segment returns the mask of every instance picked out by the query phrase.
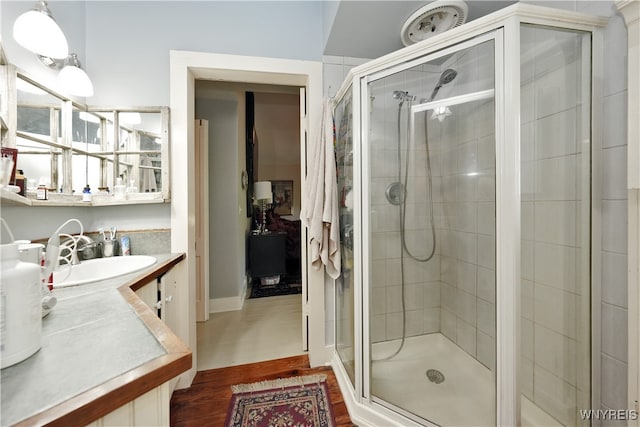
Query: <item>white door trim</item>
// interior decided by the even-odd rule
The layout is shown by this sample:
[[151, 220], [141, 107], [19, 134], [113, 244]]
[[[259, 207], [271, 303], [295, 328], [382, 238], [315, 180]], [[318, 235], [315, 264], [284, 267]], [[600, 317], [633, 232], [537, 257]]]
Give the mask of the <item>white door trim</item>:
[[[199, 79], [295, 86], [305, 87], [307, 93], [309, 125], [307, 145], [315, 141], [322, 112], [322, 62], [182, 51], [170, 51], [170, 62], [171, 151], [171, 168], [174, 172], [171, 177], [172, 200], [171, 219], [171, 251], [176, 252], [185, 252], [187, 267], [184, 277], [180, 278], [182, 283], [188, 283], [189, 312], [190, 336], [189, 345], [194, 354], [193, 376], [197, 365], [197, 348], [195, 314], [196, 298], [195, 275], [195, 165], [194, 135], [195, 105], [195, 80]], [[309, 315], [308, 347], [311, 366], [323, 365], [329, 362], [331, 356], [325, 344], [325, 329], [324, 272], [306, 268], [306, 250], [303, 244], [302, 257], [305, 261], [302, 267], [303, 284], [308, 290], [307, 300], [303, 302], [303, 311]], [[301, 145], [301, 159], [306, 158], [306, 147]], [[302, 188], [304, 188], [304, 172], [302, 172]], [[302, 204], [306, 196], [302, 193]]]

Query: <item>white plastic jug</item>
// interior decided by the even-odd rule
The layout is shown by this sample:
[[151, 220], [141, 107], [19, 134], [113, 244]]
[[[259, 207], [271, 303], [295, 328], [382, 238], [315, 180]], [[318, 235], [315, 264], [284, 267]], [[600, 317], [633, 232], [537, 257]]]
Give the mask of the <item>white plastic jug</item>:
[[5, 368], [25, 360], [39, 350], [41, 346], [42, 323], [40, 267], [34, 263], [22, 262], [19, 258], [18, 244], [0, 245], [0, 368]]

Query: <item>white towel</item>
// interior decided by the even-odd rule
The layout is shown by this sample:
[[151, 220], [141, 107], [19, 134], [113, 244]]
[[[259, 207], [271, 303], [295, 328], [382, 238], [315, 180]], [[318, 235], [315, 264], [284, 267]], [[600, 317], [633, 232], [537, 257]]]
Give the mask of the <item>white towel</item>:
[[145, 192], [157, 192], [157, 185], [154, 170], [149, 167], [153, 166], [151, 160], [147, 154], [142, 156], [141, 166], [145, 166], [149, 168], [142, 168], [142, 183], [140, 191]]
[[335, 279], [340, 275], [341, 265], [340, 251], [339, 214], [337, 192], [337, 182], [334, 149], [334, 130], [332, 112], [329, 100], [324, 100], [323, 113], [317, 138], [309, 153], [310, 161], [305, 190], [308, 197], [302, 215], [303, 224], [309, 229], [309, 237], [311, 260], [312, 266], [319, 270], [324, 263], [328, 275]]

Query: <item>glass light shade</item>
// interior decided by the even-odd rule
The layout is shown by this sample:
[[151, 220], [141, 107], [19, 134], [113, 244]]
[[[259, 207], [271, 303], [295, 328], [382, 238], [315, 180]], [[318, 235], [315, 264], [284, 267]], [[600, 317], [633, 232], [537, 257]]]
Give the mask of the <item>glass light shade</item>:
[[271, 188], [271, 181], [260, 181], [254, 183], [254, 198], [258, 201], [263, 200], [267, 203], [273, 203], [273, 194]]
[[[91, 81], [85, 71], [78, 66], [68, 63], [60, 72], [58, 78], [64, 89], [69, 93], [76, 96], [88, 97], [93, 95], [93, 86]], [[76, 54], [70, 54], [73, 56]]]
[[54, 20], [45, 11], [37, 10], [31, 10], [19, 16], [16, 20], [13, 27], [13, 37], [20, 45], [36, 54], [57, 59], [65, 59], [68, 55], [68, 44], [63, 32]]
[[447, 117], [451, 115], [452, 113], [449, 107], [443, 106], [439, 107], [434, 108], [431, 118], [432, 120], [436, 119], [440, 122], [441, 122]]

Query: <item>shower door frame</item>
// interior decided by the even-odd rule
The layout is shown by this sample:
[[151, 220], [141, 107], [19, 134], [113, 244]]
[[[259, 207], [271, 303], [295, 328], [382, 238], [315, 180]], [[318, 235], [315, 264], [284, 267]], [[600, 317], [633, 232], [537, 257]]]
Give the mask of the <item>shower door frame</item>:
[[[498, 113], [504, 109], [504, 94], [502, 90], [504, 76], [502, 71], [504, 67], [503, 28], [486, 29], [480, 34], [461, 40], [446, 47], [424, 55], [419, 55], [414, 59], [381, 69], [360, 78], [360, 100], [361, 104], [369, 97], [368, 88], [369, 83], [410, 69], [418, 65], [426, 64], [433, 60], [451, 55], [458, 52], [475, 47], [487, 42], [493, 42], [494, 59], [493, 64], [494, 80], [493, 97], [495, 105], [496, 154], [499, 150], [499, 141], [503, 124], [503, 115]], [[370, 376], [364, 373], [371, 373], [370, 335], [371, 328], [370, 311], [363, 309], [362, 316], [363, 325], [362, 348], [362, 397], [370, 405], [391, 418], [396, 412], [404, 416], [403, 423], [408, 419], [419, 424], [425, 420], [389, 402], [381, 403], [382, 399], [371, 396]], [[370, 207], [369, 168], [362, 166], [360, 177], [354, 176], [355, 187], [362, 187], [361, 210], [362, 231], [359, 236], [362, 241], [362, 251], [359, 264], [363, 266], [362, 283], [371, 283], [370, 270], [365, 262], [370, 259], [370, 254], [364, 252], [366, 248], [370, 248], [369, 231], [371, 229], [365, 207]], [[368, 134], [364, 131], [369, 128], [368, 115], [362, 115], [360, 132], [361, 146], [369, 147]], [[498, 181], [497, 172], [499, 168], [498, 159], [496, 155], [496, 254], [498, 254], [498, 238], [499, 234], [498, 221]], [[370, 286], [361, 286], [362, 301], [371, 301]], [[367, 150], [362, 150], [360, 164], [365, 165], [370, 164]], [[496, 255], [496, 298], [498, 298], [498, 260]], [[515, 251], [503, 251], [507, 257], [515, 258]], [[496, 325], [498, 325], [499, 306], [496, 302]], [[447, 100], [443, 99], [428, 104], [438, 104]], [[496, 329], [496, 342], [499, 342], [499, 330]], [[496, 368], [496, 385], [500, 378]], [[428, 425], [437, 426], [426, 420]], [[468, 97], [464, 93], [460, 98]], [[518, 238], [518, 254], [519, 252], [519, 236]], [[513, 266], [508, 261], [507, 266]], [[508, 168], [508, 164], [502, 168]], [[519, 184], [517, 188], [519, 195]]]
[[356, 367], [356, 381], [352, 386], [335, 348], [332, 363], [352, 419], [365, 425], [395, 424], [400, 425], [421, 425], [422, 417], [410, 417], [373, 401], [370, 394], [369, 311], [365, 302], [370, 301], [369, 289], [364, 285], [371, 276], [364, 252], [370, 242], [362, 230], [369, 228], [365, 208], [369, 199], [367, 176], [369, 160], [367, 150], [361, 149], [368, 144], [366, 133], [369, 118], [362, 111], [361, 106], [367, 96], [367, 84], [372, 75], [379, 75], [391, 69], [408, 68], [416, 61], [422, 63], [451, 51], [461, 50], [461, 46], [488, 35], [494, 40], [495, 63], [496, 181], [496, 417], [497, 425], [520, 425], [519, 357], [520, 339], [520, 206], [521, 200], [520, 177], [520, 91], [520, 29], [523, 24], [539, 25], [551, 28], [579, 31], [591, 34], [590, 130], [591, 156], [591, 179], [590, 217], [591, 245], [589, 253], [591, 284], [591, 403], [593, 408], [599, 408], [600, 386], [600, 246], [600, 193], [601, 169], [597, 161], [602, 143], [602, 122], [595, 110], [602, 104], [603, 61], [602, 56], [603, 35], [601, 28], [607, 25], [607, 19], [553, 8], [518, 3], [414, 45], [399, 50], [354, 68], [349, 72], [336, 96], [338, 101], [350, 85], [352, 89], [354, 166], [354, 300], [354, 351]]

